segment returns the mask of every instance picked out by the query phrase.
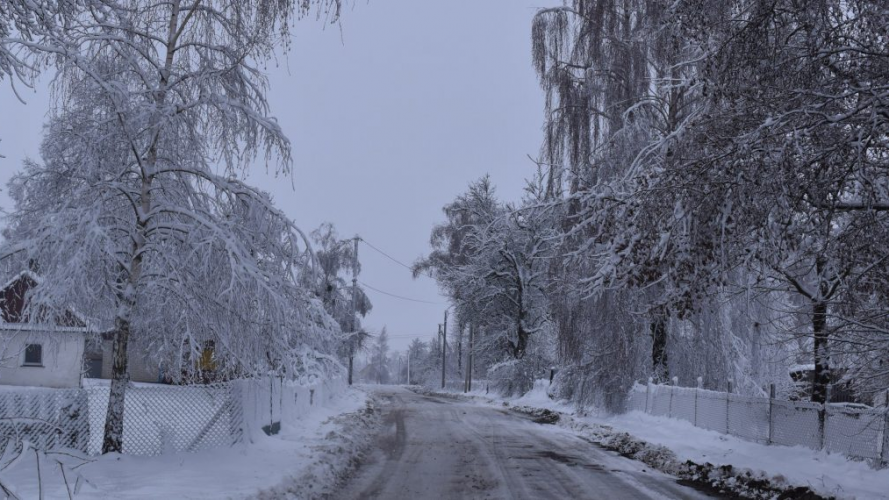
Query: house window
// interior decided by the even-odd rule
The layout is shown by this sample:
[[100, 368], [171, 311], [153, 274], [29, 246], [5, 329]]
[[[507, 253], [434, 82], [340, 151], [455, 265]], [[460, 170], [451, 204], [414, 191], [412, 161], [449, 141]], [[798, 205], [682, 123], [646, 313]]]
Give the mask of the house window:
[[43, 366], [42, 351], [42, 345], [38, 344], [28, 344], [25, 349], [24, 364], [26, 366]]

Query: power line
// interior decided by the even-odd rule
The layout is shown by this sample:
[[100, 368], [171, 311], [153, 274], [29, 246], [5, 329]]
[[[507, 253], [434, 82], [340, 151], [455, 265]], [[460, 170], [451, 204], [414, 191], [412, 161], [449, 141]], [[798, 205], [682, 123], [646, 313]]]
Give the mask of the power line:
[[372, 249], [376, 251], [390, 260], [403, 267], [407, 269], [413, 273], [413, 268], [396, 259], [390, 255], [373, 245], [363, 238], [359, 239]]
[[402, 300], [420, 303], [435, 305], [444, 305], [443, 303], [437, 302], [433, 302], [424, 300], [416, 299], [405, 297], [387, 292], [374, 287], [362, 281], [361, 284], [367, 288], [388, 296]]

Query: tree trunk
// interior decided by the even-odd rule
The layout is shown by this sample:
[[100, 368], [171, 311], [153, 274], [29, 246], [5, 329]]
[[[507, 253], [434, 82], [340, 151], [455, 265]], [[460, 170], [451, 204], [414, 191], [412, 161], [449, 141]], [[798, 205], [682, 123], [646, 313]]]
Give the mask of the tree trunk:
[[[137, 231], [130, 263], [129, 276], [125, 289], [121, 292], [119, 309], [115, 324], [115, 330], [113, 342], [112, 378], [105, 424], [105, 430], [102, 453], [122, 452], [122, 445], [125, 393], [129, 383], [128, 364], [128, 348], [131, 329], [130, 316], [135, 306], [137, 286], [141, 275], [145, 237], [146, 221], [141, 217], [137, 223]], [[142, 181], [142, 205], [143, 213], [147, 213], [150, 206], [150, 192], [152, 180], [149, 176]]]
[[121, 452], [122, 448], [124, 405], [126, 388], [129, 382], [128, 369], [128, 344], [130, 329], [129, 321], [119, 320], [114, 336], [113, 343], [111, 384], [104, 431], [102, 453]]
[[827, 303], [823, 301], [813, 301], [813, 319], [812, 319], [814, 343], [814, 369], [811, 401], [822, 404], [827, 402], [828, 387], [831, 380], [829, 362], [829, 353], [827, 323]]
[[517, 337], [513, 353], [515, 359], [522, 359], [525, 353], [529, 334], [524, 328], [525, 320], [527, 316], [527, 312], [524, 306], [524, 290], [522, 282], [520, 278], [517, 282], [517, 297], [516, 302], [519, 306], [516, 324]]
[[350, 387], [353, 383], [353, 364], [354, 356], [350, 353], [349, 357], [348, 368], [348, 384]]
[[650, 324], [650, 328], [652, 337], [652, 375], [655, 382], [664, 382], [669, 380], [669, 372], [667, 362], [667, 326], [666, 317], [663, 313], [658, 313]]
[[520, 325], [518, 325], [517, 340], [514, 351], [514, 359], [522, 359], [524, 355], [527, 348], [528, 332]]
[[463, 335], [464, 325], [462, 324], [458, 324], [456, 344], [457, 352], [457, 373], [458, 375], [462, 374], [463, 340]]

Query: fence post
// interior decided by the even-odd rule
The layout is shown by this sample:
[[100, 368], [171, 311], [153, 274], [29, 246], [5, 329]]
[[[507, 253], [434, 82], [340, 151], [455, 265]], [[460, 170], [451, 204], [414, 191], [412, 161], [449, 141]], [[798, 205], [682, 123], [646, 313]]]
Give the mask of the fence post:
[[729, 379], [728, 384], [728, 391], [726, 394], [726, 434], [730, 435], [730, 409], [731, 411], [730, 399], [733, 389], [733, 381]]
[[653, 380], [650, 376], [647, 381], [646, 390], [645, 411], [645, 413], [648, 413], [649, 401], [650, 389], [651, 391], [651, 385]]
[[269, 391], [270, 389], [269, 408], [270, 413], [269, 416], [269, 429], [273, 428], [274, 424], [273, 407], [273, 403], [274, 399], [273, 394], [274, 393], [273, 386], [274, 386], [273, 382], [273, 378], [271, 374], [269, 374]]
[[773, 443], [774, 421], [773, 417], [773, 413], [774, 401], [776, 397], [776, 387], [774, 383], [769, 385], [769, 412], [768, 410], [769, 420], [768, 437], [767, 444], [770, 445]]
[[697, 382], [694, 393], [694, 420], [693, 425], [697, 427], [698, 415], [698, 393], [702, 386], [702, 377], [698, 377]]
[[678, 385], [678, 377], [673, 377], [671, 380], [672, 384], [670, 386], [670, 397], [668, 409], [668, 417], [672, 418], [672, 409], [675, 389]]
[[[889, 464], [889, 411], [885, 411], [883, 421], [883, 431], [881, 447], [880, 465], [885, 465]], [[886, 408], [889, 410], [889, 392], [887, 395], [887, 403]]]
[[819, 424], [820, 444], [819, 449], [823, 451], [825, 444], [825, 437], [827, 424], [827, 420], [829, 416], [828, 408], [831, 396], [831, 390], [832, 386], [828, 385], [826, 389], [826, 395], [825, 400], [819, 413]]

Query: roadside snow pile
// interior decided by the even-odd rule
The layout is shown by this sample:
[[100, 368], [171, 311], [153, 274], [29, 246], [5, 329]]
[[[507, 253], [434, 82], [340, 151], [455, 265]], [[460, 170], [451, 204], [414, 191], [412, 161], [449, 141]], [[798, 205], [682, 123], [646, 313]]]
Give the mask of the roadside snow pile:
[[568, 416], [559, 420], [562, 426], [569, 428], [607, 449], [615, 451], [626, 457], [640, 461], [654, 468], [683, 480], [698, 484], [721, 494], [731, 494], [743, 498], [768, 500], [773, 499], [796, 499], [815, 500], [835, 497], [820, 495], [808, 488], [788, 484], [783, 476], [771, 476], [748, 469], [739, 469], [730, 465], [714, 465], [708, 462], [699, 463], [689, 460], [682, 461], [672, 450], [665, 446], [649, 443], [624, 432], [618, 432], [609, 426], [584, 422]]
[[[283, 425], [279, 435], [267, 436], [260, 431], [252, 443], [194, 453], [179, 452], [155, 456], [106, 455], [99, 457], [78, 457], [47, 453], [40, 455], [40, 480], [43, 498], [69, 498], [68, 490], [77, 489], [76, 499], [118, 499], [122, 500], [154, 498], [210, 499], [277, 498], [318, 498], [328, 491], [353, 467], [361, 450], [370, 442], [371, 428], [378, 419], [374, 404], [363, 391], [345, 387], [335, 394], [315, 402], [310, 411], [300, 415], [295, 422]], [[37, 454], [32, 453], [0, 472], [0, 479], [20, 499], [41, 497], [38, 481]], [[82, 477], [76, 484], [72, 469]]]

